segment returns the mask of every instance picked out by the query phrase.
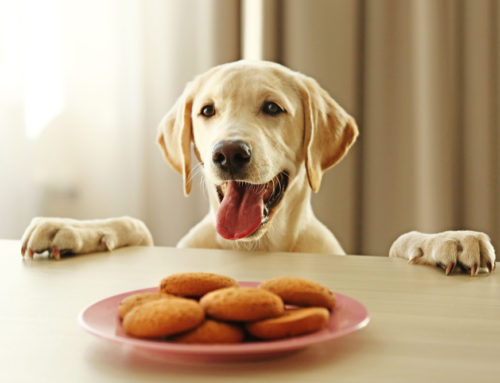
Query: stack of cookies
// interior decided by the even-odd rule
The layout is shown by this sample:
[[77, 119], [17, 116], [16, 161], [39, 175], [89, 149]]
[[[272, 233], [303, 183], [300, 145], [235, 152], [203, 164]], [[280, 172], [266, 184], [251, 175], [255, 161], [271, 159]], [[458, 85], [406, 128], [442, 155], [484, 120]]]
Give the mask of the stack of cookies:
[[207, 344], [240, 343], [249, 337], [262, 340], [270, 340], [287, 338], [317, 331], [325, 327], [329, 321], [330, 311], [335, 305], [335, 297], [331, 291], [317, 283], [302, 278], [282, 277], [271, 279], [261, 283], [258, 287], [242, 287], [232, 278], [212, 273], [196, 272], [170, 275], [161, 281], [158, 292], [140, 293], [129, 296], [121, 302], [118, 311], [125, 332], [132, 336], [144, 338], [160, 338], [175, 342]]

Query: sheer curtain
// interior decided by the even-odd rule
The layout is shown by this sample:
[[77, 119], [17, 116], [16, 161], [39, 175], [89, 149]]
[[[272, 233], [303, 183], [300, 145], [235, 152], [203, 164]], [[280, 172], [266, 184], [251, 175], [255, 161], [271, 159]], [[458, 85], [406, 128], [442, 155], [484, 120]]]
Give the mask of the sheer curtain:
[[127, 214], [144, 219], [153, 232], [157, 244], [174, 245], [183, 233], [208, 210], [199, 187], [188, 200], [183, 197], [180, 177], [168, 168], [155, 144], [156, 126], [182, 90], [184, 84], [196, 74], [214, 65], [239, 58], [239, 1], [187, 0], [164, 1], [116, 0], [76, 0], [69, 2], [61, 0], [0, 0], [0, 158], [0, 238], [19, 238], [32, 217], [36, 215], [61, 216], [80, 218], [100, 218]]
[[[1, 25], [0, 55], [1, 85], [0, 143], [2, 156], [0, 168], [4, 182], [0, 191], [0, 230], [2, 237], [18, 237], [33, 215], [61, 215], [79, 217], [101, 216], [128, 211], [132, 214], [139, 214], [141, 209], [137, 196], [138, 190], [139, 165], [134, 157], [139, 149], [134, 143], [143, 139], [135, 128], [141, 119], [142, 103], [131, 96], [140, 92], [138, 79], [126, 74], [140, 71], [140, 59], [134, 52], [139, 44], [137, 31], [140, 27], [139, 20], [130, 16], [137, 10], [133, 2], [117, 2], [81, 1], [69, 2], [49, 0], [44, 2], [30, 1], [4, 1], [0, 3]], [[131, 181], [125, 189], [123, 185], [127, 180]]]

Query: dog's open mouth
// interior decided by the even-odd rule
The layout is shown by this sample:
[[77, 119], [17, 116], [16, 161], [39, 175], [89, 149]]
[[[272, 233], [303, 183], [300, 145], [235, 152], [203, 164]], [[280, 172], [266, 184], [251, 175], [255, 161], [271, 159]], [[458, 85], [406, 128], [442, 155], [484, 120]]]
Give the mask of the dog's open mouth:
[[285, 191], [288, 185], [288, 173], [284, 171], [265, 184], [254, 184], [238, 181], [229, 181], [216, 187], [220, 202], [219, 208], [217, 212], [216, 228], [218, 233], [224, 238], [232, 240], [244, 238], [249, 236], [256, 232], [261, 226], [268, 222], [274, 211], [282, 199]]

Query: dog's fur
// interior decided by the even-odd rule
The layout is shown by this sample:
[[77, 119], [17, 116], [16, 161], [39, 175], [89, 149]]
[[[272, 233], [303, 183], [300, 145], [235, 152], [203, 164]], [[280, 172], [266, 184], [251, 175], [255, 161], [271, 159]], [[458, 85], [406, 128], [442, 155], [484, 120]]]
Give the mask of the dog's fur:
[[[188, 247], [345, 254], [334, 235], [315, 217], [310, 204], [310, 194], [319, 190], [323, 173], [342, 159], [358, 136], [358, 129], [354, 120], [313, 79], [274, 63], [241, 61], [216, 67], [190, 81], [174, 106], [163, 119], [159, 127], [158, 142], [165, 157], [174, 170], [183, 175], [185, 195], [189, 195], [191, 188], [192, 149], [202, 167], [210, 204], [209, 214], [180, 240], [178, 247]], [[61, 251], [86, 252], [113, 248], [133, 244], [150, 245], [152, 241], [149, 231], [140, 221], [126, 217], [107, 221], [73, 221], [36, 218], [24, 234], [22, 251], [31, 254], [48, 249], [58, 258]], [[390, 255], [407, 258], [413, 262], [445, 266], [447, 275], [458, 262], [474, 274], [482, 267], [491, 271], [495, 266], [495, 253], [488, 237], [482, 233], [466, 231], [456, 231], [430, 235], [414, 232], [401, 236], [392, 246]], [[261, 224], [255, 232], [238, 239], [224, 239], [217, 230], [217, 216], [223, 195], [220, 186], [235, 181], [266, 187], [281, 187], [277, 183], [284, 171], [287, 176], [287, 186], [278, 204], [271, 210], [268, 221]], [[214, 159], [214, 149], [219, 142], [241, 140], [251, 148], [251, 157], [243, 172], [222, 171]], [[273, 102], [280, 108], [278, 114], [265, 114], [264, 105]], [[209, 116], [204, 115], [203, 110], [207, 105], [213, 107]]]

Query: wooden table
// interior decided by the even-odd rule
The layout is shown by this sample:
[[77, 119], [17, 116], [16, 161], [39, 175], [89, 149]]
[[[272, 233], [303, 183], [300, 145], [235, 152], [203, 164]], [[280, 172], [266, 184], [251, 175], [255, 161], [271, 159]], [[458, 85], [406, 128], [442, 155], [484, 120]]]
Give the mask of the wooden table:
[[[500, 269], [491, 275], [472, 277], [461, 275], [444, 276], [441, 270], [424, 266], [408, 265], [404, 260], [365, 256], [330, 256], [313, 254], [251, 253], [205, 250], [183, 250], [172, 248], [127, 248], [108, 253], [69, 257], [59, 261], [43, 258], [32, 260], [21, 258], [19, 241], [0, 241], [0, 268], [1, 272], [0, 319], [1, 360], [0, 377], [1, 382], [159, 382], [173, 381], [194, 382], [278, 381], [295, 382], [500, 382]], [[223, 273], [239, 280], [258, 281], [281, 275], [298, 276], [314, 280], [362, 302], [370, 311], [371, 321], [367, 327], [346, 337], [311, 347], [288, 356], [271, 360], [231, 363], [193, 363], [173, 361], [103, 340], [84, 331], [77, 323], [77, 315], [87, 305], [105, 297], [127, 291], [156, 285], [161, 278], [172, 272], [205, 271]]]

